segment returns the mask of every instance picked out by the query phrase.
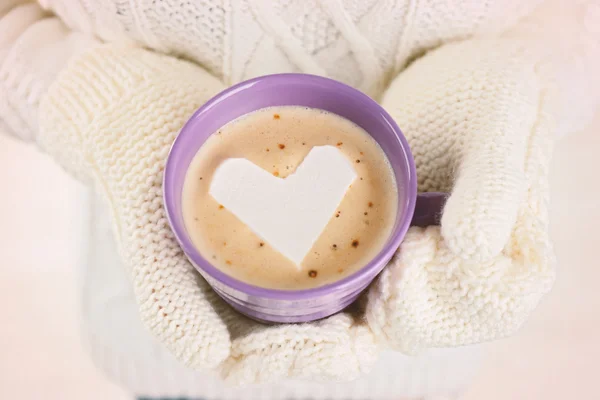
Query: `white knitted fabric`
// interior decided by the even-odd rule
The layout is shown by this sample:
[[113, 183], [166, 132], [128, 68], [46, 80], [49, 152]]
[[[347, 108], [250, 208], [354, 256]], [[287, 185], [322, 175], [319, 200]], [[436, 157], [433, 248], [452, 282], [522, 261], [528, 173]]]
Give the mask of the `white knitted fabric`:
[[[600, 6], [562, 3], [539, 11], [499, 38], [474, 40], [445, 46], [416, 61], [393, 82], [383, 100], [383, 105], [402, 126], [417, 163], [419, 191], [452, 191], [444, 211], [441, 227], [411, 228], [394, 259], [370, 291], [367, 315], [370, 327], [393, 347], [409, 353], [424, 347], [444, 347], [489, 340], [509, 335], [516, 331], [551, 286], [555, 275], [552, 265], [553, 257], [548, 235], [548, 172], [553, 140], [559, 126], [566, 132], [582, 128], [597, 106], [600, 95], [600, 84], [595, 72], [600, 69]], [[560, 30], [548, 32], [547, 26], [561, 26]]]
[[141, 321], [133, 290], [116, 249], [116, 245], [110, 222], [108, 207], [90, 189], [79, 201], [90, 205], [90, 220], [84, 224], [84, 232], [90, 232], [87, 242], [86, 258], [83, 262], [81, 296], [83, 313], [84, 337], [93, 360], [114, 381], [141, 397], [235, 400], [290, 400], [295, 399], [364, 400], [368, 399], [389, 400], [420, 398], [425, 396], [458, 394], [471, 382], [480, 369], [482, 352], [481, 345], [427, 350], [416, 356], [408, 356], [395, 351], [384, 350], [371, 371], [352, 382], [323, 382], [299, 379], [283, 379], [267, 383], [232, 387], [220, 381], [217, 372], [195, 371], [183, 366], [164, 345], [149, 333]]
[[130, 270], [142, 320], [163, 343], [186, 365], [197, 368], [223, 367], [224, 373], [238, 381], [257, 381], [283, 376], [352, 378], [375, 360], [376, 347], [373, 336], [365, 326], [345, 313], [314, 324], [265, 327], [245, 319], [220, 301], [183, 255], [169, 227], [162, 205], [162, 169], [171, 143], [182, 125], [195, 109], [223, 87], [217, 80], [193, 65], [132, 47], [105, 46], [76, 59], [58, 78], [49, 91], [40, 110], [40, 143], [74, 143], [72, 136], [78, 136], [84, 160], [79, 166], [76, 159], [59, 159], [61, 163], [81, 171], [87, 171], [108, 200], [114, 217], [115, 230], [125, 264]]
[[32, 3], [17, 7], [11, 7], [22, 2], [19, 0], [2, 0], [6, 3], [0, 4], [0, 17], [5, 14], [0, 20], [0, 110], [3, 111], [1, 117], [7, 130], [24, 140], [33, 140], [38, 129], [37, 113], [41, 96], [46, 92], [60, 70], [62, 70], [68, 59], [89, 47], [95, 40], [85, 35], [71, 31], [56, 18], [51, 18], [38, 6]]
[[256, 76], [280, 72], [302, 72], [329, 76], [358, 88], [374, 96], [380, 95], [386, 83], [414, 56], [445, 42], [480, 34], [500, 31], [531, 11], [542, 0], [460, 0], [449, 2], [445, 0], [424, 1], [396, 0], [385, 1], [367, 0], [289, 0], [275, 1], [253, 0], [93, 0], [40, 0], [41, 5], [54, 11], [73, 29], [97, 34], [101, 39], [109, 41], [135, 41], [151, 49], [182, 56], [198, 63], [229, 85]]
[[[549, 98], [537, 75], [534, 62], [527, 62], [525, 47], [500, 40], [481, 40], [446, 46], [416, 62], [395, 81], [382, 102], [397, 121], [401, 121], [417, 163], [420, 191], [452, 191], [442, 218], [442, 227], [411, 228], [395, 259], [383, 273], [370, 294], [368, 318], [371, 325], [395, 347], [406, 352], [425, 347], [453, 346], [493, 339], [511, 334], [519, 327], [553, 283], [552, 255], [547, 230], [547, 175], [551, 153], [552, 131]], [[482, 48], [494, 48], [493, 52], [482, 54]]]
[[[233, 383], [250, 383], [290, 377], [330, 380], [350, 380], [373, 367], [382, 344], [410, 353], [426, 347], [456, 346], [504, 337], [516, 331], [553, 282], [552, 255], [547, 235], [547, 173], [557, 118], [583, 123], [597, 99], [597, 82], [591, 81], [598, 57], [598, 9], [584, 4], [557, 14], [540, 12], [501, 36], [445, 45], [415, 62], [394, 80], [382, 99], [409, 139], [417, 164], [420, 189], [452, 191], [440, 228], [411, 229], [396, 257], [371, 288], [363, 306], [312, 324], [264, 326], [241, 317], [218, 299], [185, 258], [170, 231], [162, 205], [162, 170], [168, 149], [181, 126], [196, 108], [225, 86], [219, 80], [193, 64], [124, 44], [99, 46], [87, 38], [89, 51], [76, 55], [45, 92], [40, 90], [41, 108], [23, 101], [23, 92], [5, 74], [0, 76], [0, 88], [39, 119], [37, 142], [65, 168], [83, 181], [93, 182], [109, 204], [120, 254], [132, 281], [143, 324], [182, 362], [195, 369], [216, 368]], [[531, 7], [504, 8], [488, 2], [463, 2], [453, 8], [428, 8], [419, 3], [399, 2], [393, 6], [372, 2], [290, 2], [210, 2], [152, 5], [148, 2], [58, 2], [48, 4], [71, 25], [108, 39], [125, 39], [199, 61], [227, 83], [270, 72], [295, 71], [319, 73], [341, 79], [378, 97], [384, 84], [416, 54], [446, 41], [485, 32], [497, 32]], [[26, 122], [25, 113], [0, 103], [0, 118], [18, 132], [21, 125], [11, 122], [13, 112]], [[0, 59], [2, 70], [15, 71], [11, 59], [20, 39]], [[547, 28], [556, 17], [565, 30], [548, 42]], [[202, 17], [211, 20], [186, 30], [188, 18]], [[561, 108], [563, 101], [579, 107]]]

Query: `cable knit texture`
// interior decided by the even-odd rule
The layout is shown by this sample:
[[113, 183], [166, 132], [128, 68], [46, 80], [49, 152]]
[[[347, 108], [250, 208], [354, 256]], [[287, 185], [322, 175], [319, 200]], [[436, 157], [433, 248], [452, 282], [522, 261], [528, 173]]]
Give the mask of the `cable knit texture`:
[[198, 63], [229, 85], [256, 76], [280, 72], [302, 72], [329, 76], [347, 83], [374, 96], [380, 96], [387, 82], [414, 56], [448, 41], [500, 31], [530, 12], [542, 0], [460, 0], [449, 3], [444, 0], [427, 1], [411, 0], [380, 1], [374, 0], [295, 0], [273, 1], [239, 0], [139, 0], [125, 1], [103, 0], [40, 0], [41, 4], [57, 13], [69, 26], [80, 31], [94, 33], [106, 41], [135, 41], [149, 48], [185, 57]]
[[[291, 377], [316, 380], [348, 380], [370, 370], [378, 357], [381, 343], [409, 353], [431, 347], [457, 346], [505, 337], [518, 329], [554, 281], [551, 248], [547, 233], [547, 177], [553, 139], [565, 119], [582, 125], [597, 103], [598, 81], [593, 76], [598, 69], [598, 7], [582, 3], [557, 13], [537, 11], [508, 32], [504, 29], [531, 11], [535, 3], [462, 1], [448, 8], [447, 3], [351, 1], [212, 2], [138, 1], [49, 1], [42, 2], [74, 29], [124, 43], [101, 45], [87, 35], [65, 56], [50, 69], [17, 69], [34, 59], [35, 40], [21, 48], [34, 26], [45, 26], [40, 10], [33, 8], [35, 25], [15, 31], [20, 38], [0, 53], [0, 89], [8, 95], [0, 105], [2, 121], [20, 135], [33, 138], [68, 171], [83, 181], [92, 182], [109, 205], [119, 252], [132, 283], [142, 322], [177, 359], [193, 369], [216, 368], [233, 383], [252, 383]], [[417, 163], [419, 190], [444, 190], [452, 193], [443, 215], [441, 228], [411, 229], [395, 258], [372, 286], [360, 307], [311, 324], [264, 326], [236, 314], [213, 293], [182, 254], [167, 223], [162, 202], [162, 171], [171, 142], [193, 111], [228, 84], [260, 74], [298, 71], [327, 75], [353, 85], [378, 98], [399, 123], [408, 138]], [[55, 17], [47, 24], [61, 28], [53, 40], [63, 50], [69, 33]], [[559, 19], [563, 29], [549, 41], [548, 28]], [[400, 74], [394, 75], [418, 55], [436, 47]], [[201, 63], [206, 69], [158, 52], [173, 54]], [[138, 48], [140, 43], [157, 52]], [[575, 129], [563, 124], [560, 130]]]

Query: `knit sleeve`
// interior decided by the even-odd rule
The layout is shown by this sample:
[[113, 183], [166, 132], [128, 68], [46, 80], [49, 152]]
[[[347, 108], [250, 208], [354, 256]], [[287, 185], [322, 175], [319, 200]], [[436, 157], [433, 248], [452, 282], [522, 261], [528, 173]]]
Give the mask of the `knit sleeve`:
[[90, 36], [69, 31], [59, 19], [44, 12], [38, 4], [19, 0], [9, 0], [0, 5], [0, 131], [6, 132], [26, 141], [35, 141], [38, 133], [38, 111], [40, 101], [58, 74], [72, 57], [83, 50], [95, 45], [97, 41]]

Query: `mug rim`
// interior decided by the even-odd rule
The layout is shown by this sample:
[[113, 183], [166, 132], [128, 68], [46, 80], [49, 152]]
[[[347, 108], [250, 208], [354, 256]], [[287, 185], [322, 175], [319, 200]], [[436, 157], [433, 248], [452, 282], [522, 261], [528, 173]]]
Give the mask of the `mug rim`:
[[[331, 293], [353, 288], [357, 281], [372, 280], [384, 267], [398, 249], [408, 230], [415, 209], [417, 192], [416, 166], [407, 140], [395, 121], [383, 107], [370, 97], [357, 89], [336, 80], [314, 75], [298, 73], [283, 73], [262, 76], [243, 81], [216, 94], [193, 113], [180, 130], [169, 151], [163, 173], [163, 200], [167, 219], [175, 237], [185, 254], [194, 266], [221, 284], [247, 295], [274, 300], [293, 300], [320, 297]], [[194, 246], [183, 223], [179, 223], [173, 214], [175, 201], [171, 187], [174, 183], [168, 177], [168, 172], [178, 162], [172, 155], [182, 144], [186, 132], [193, 132], [189, 126], [196, 117], [210, 109], [215, 104], [233, 95], [240, 90], [265, 81], [282, 84], [297, 83], [315, 83], [360, 99], [369, 107], [377, 109], [381, 117], [385, 119], [404, 151], [403, 159], [407, 164], [406, 201], [404, 214], [397, 226], [391, 233], [382, 249], [365, 265], [349, 276], [328, 284], [308, 289], [290, 290], [265, 288], [247, 283], [230, 276], [213, 265]]]

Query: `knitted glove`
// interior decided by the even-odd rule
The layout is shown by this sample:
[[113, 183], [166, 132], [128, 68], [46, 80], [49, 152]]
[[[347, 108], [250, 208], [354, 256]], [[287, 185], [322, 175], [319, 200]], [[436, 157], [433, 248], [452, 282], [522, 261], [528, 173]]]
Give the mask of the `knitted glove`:
[[[452, 191], [444, 210], [441, 227], [411, 228], [398, 253], [369, 294], [369, 324], [392, 346], [406, 352], [412, 352], [421, 347], [455, 346], [495, 339], [513, 333], [551, 287], [554, 277], [548, 233], [548, 171], [551, 154], [553, 129], [548, 96], [536, 72], [535, 61], [527, 59], [525, 47], [498, 40], [481, 40], [446, 46], [415, 63], [394, 82], [383, 100], [383, 105], [403, 128], [415, 157], [419, 191]], [[482, 52], [492, 47], [493, 52]]]
[[[600, 9], [569, 4], [561, 9], [543, 10], [500, 38], [476, 40], [447, 45], [415, 62], [394, 81], [383, 99], [383, 105], [396, 120], [407, 137], [416, 160], [419, 191], [451, 191], [439, 227], [411, 228], [398, 252], [370, 292], [367, 315], [370, 327], [392, 347], [410, 353], [420, 348], [464, 345], [504, 337], [516, 332], [554, 281], [553, 257], [548, 234], [548, 173], [553, 142], [559, 122], [562, 129], [576, 130], [584, 125], [597, 104], [600, 86], [597, 79], [590, 79], [600, 67], [599, 35], [594, 36], [592, 30], [600, 26]], [[552, 37], [544, 26], [561, 26]]]
[[372, 336], [364, 324], [358, 324], [350, 314], [341, 314], [325, 321], [309, 325], [280, 326], [268, 328], [250, 321], [233, 311], [218, 298], [184, 257], [168, 226], [162, 206], [162, 170], [169, 147], [180, 128], [193, 112], [209, 98], [225, 87], [201, 68], [184, 62], [131, 47], [101, 46], [97, 40], [83, 34], [69, 31], [59, 19], [45, 15], [36, 3], [20, 5], [21, 0], [0, 4], [0, 128], [26, 140], [35, 141], [76, 178], [95, 185], [109, 204], [113, 217], [114, 230], [124, 263], [131, 277], [143, 322], [176, 357], [195, 369], [221, 366], [225, 374], [238, 381], [252, 381], [283, 376], [311, 376], [352, 378], [374, 359], [375, 347]]
[[85, 181], [93, 182], [108, 202], [113, 216], [115, 234], [125, 266], [129, 269], [143, 322], [176, 356], [188, 366], [199, 369], [221, 366], [225, 375], [238, 382], [257, 381], [289, 376], [351, 379], [374, 361], [376, 346], [369, 330], [347, 313], [311, 324], [267, 326], [246, 319], [220, 300], [185, 257], [171, 231], [163, 208], [162, 191], [162, 172], [171, 143], [189, 116], [209, 98], [224, 88], [220, 82], [200, 68], [189, 63], [136, 48], [106, 45], [93, 50], [75, 59], [58, 77], [41, 104], [39, 143], [60, 163]]

